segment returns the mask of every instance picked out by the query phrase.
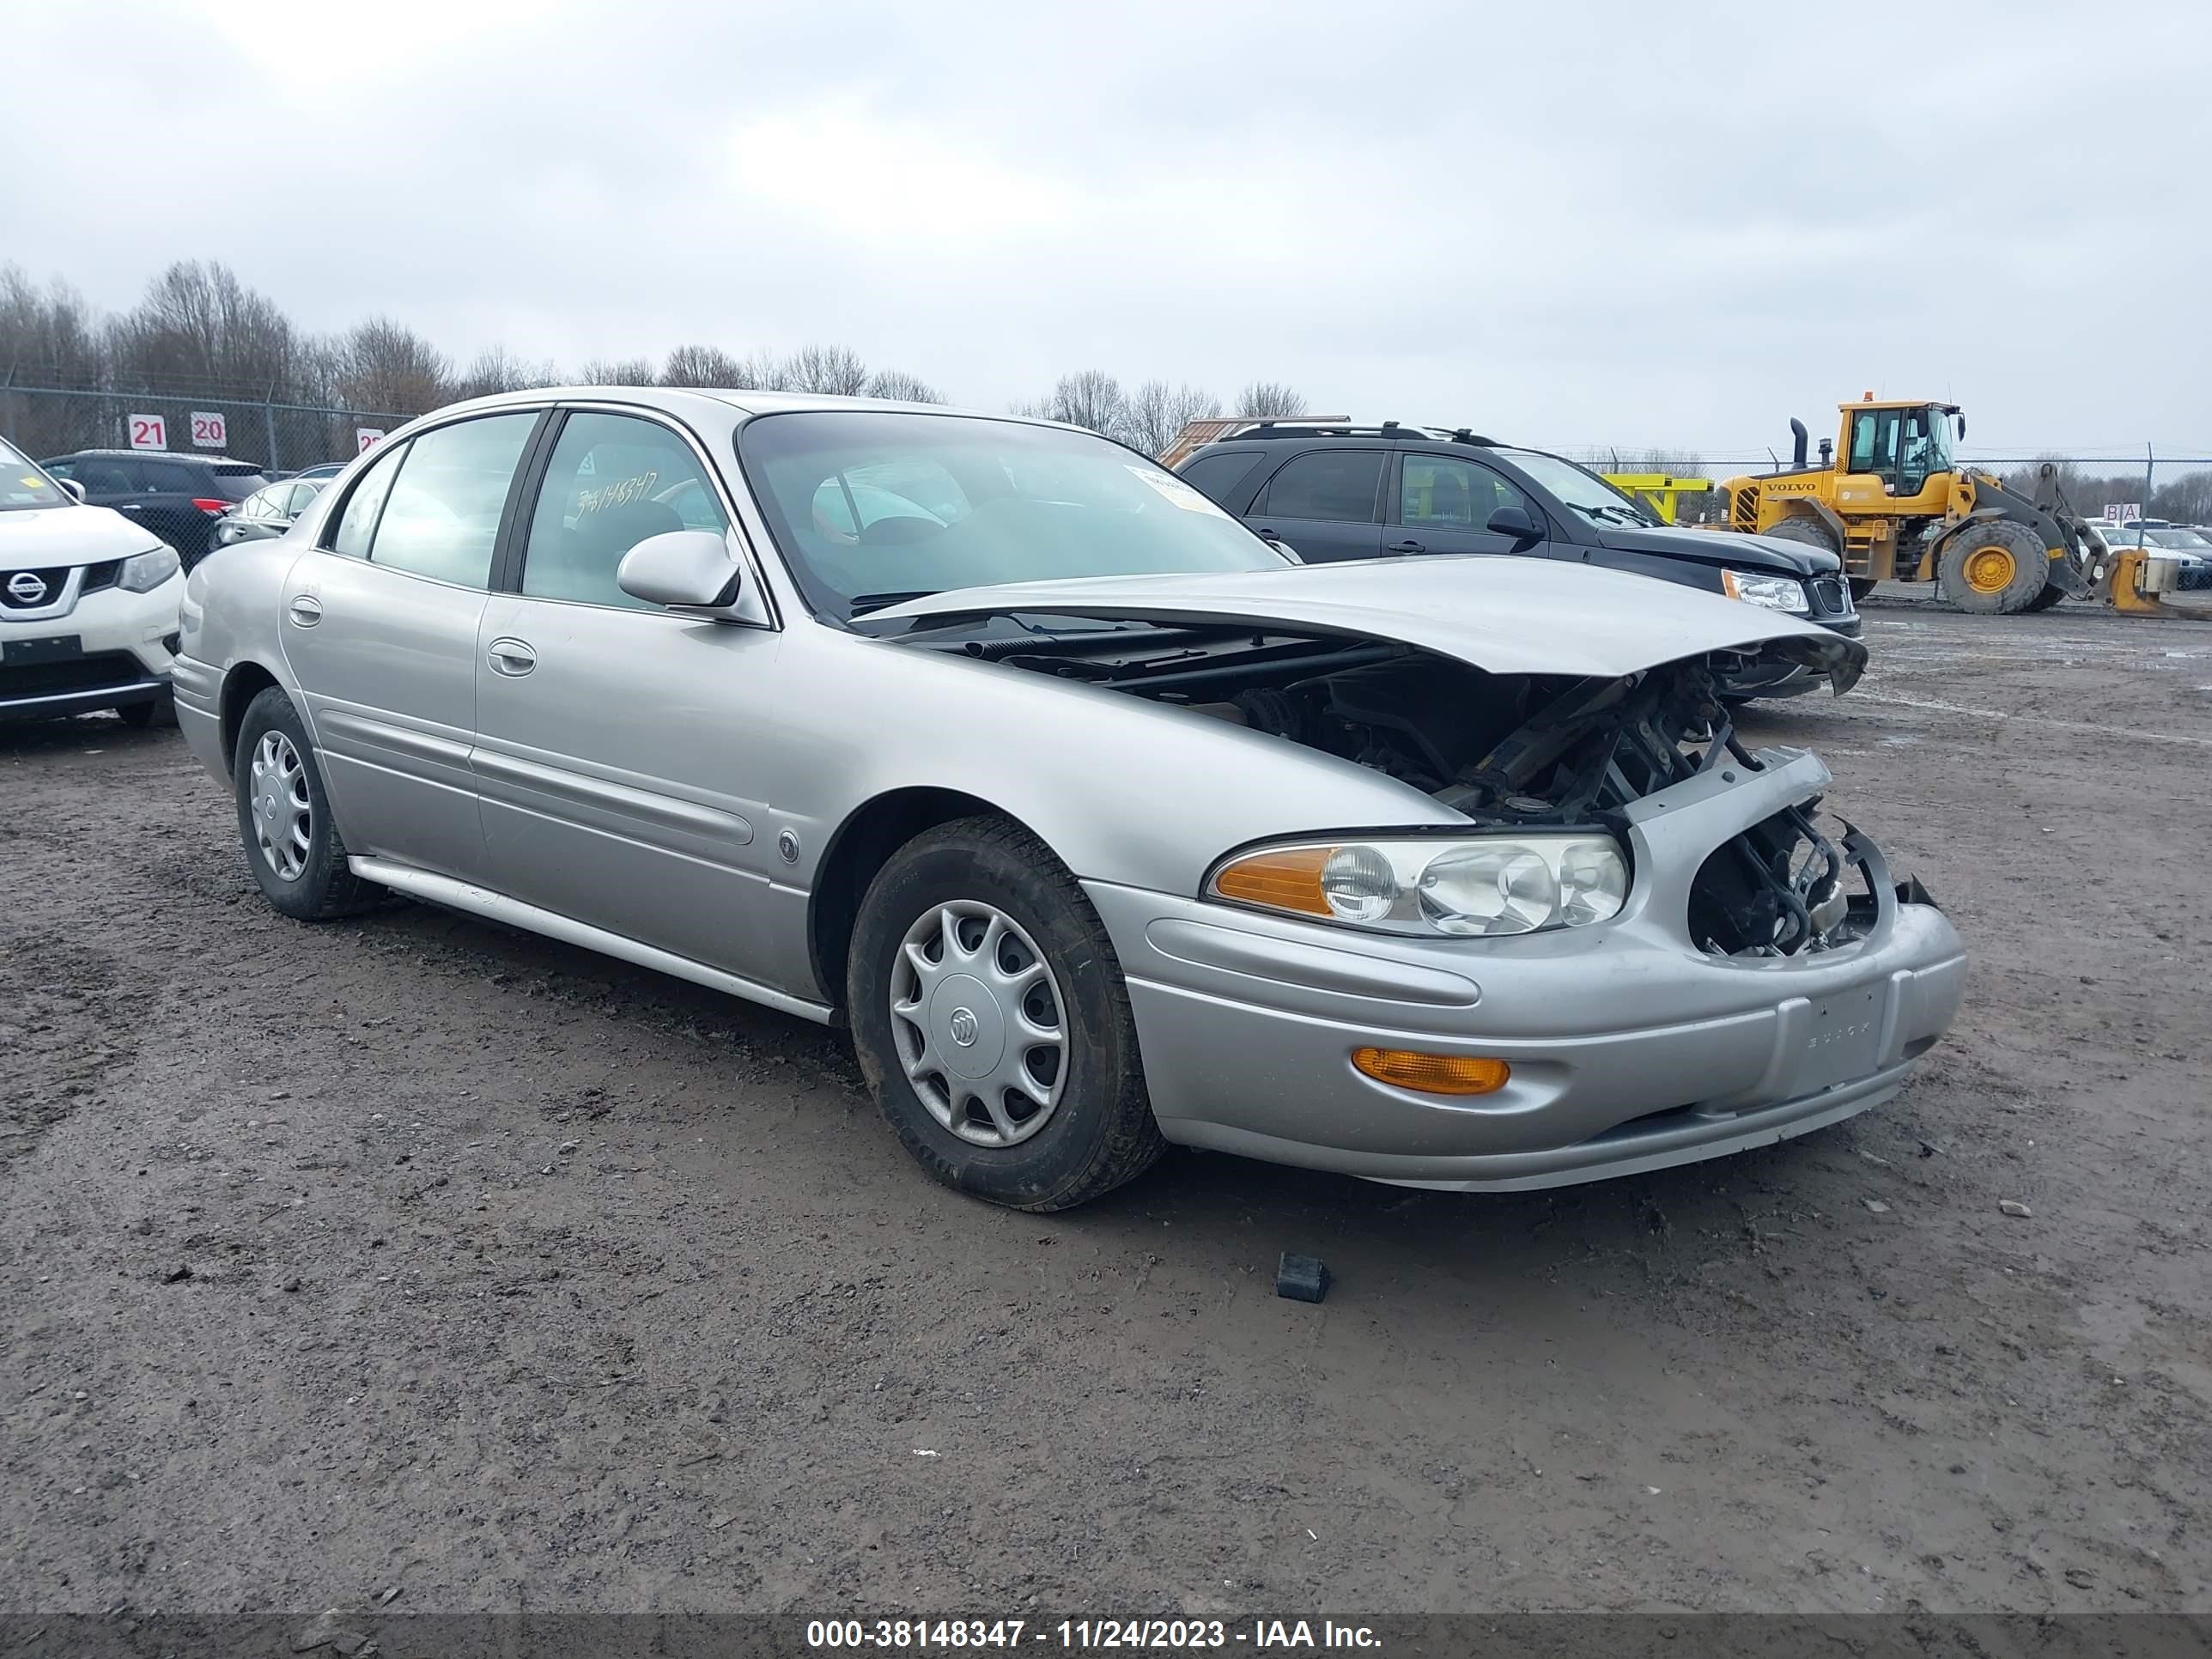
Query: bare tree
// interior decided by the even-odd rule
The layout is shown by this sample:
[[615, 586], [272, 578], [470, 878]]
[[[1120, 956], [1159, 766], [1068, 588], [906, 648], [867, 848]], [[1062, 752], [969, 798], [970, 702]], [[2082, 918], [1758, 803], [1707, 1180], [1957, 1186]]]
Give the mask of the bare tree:
[[559, 384], [559, 377], [550, 360], [531, 362], [516, 357], [502, 344], [481, 350], [449, 388], [451, 397], [459, 399]]
[[347, 408], [404, 416], [424, 413], [448, 400], [449, 366], [443, 354], [406, 327], [388, 319], [374, 317], [349, 331], [334, 346], [333, 391]]
[[1239, 415], [1260, 418], [1287, 418], [1305, 413], [1305, 401], [1302, 395], [1287, 384], [1255, 380], [1247, 385], [1239, 394], [1236, 408]]
[[793, 382], [786, 361], [764, 349], [750, 355], [737, 364], [737, 379], [731, 384], [737, 389], [778, 391], [793, 389]]
[[1165, 452], [1189, 421], [1218, 416], [1221, 412], [1218, 400], [1203, 390], [1185, 385], [1171, 389], [1165, 381], [1154, 380], [1143, 383], [1127, 399], [1124, 436], [1133, 446], [1156, 458]]
[[868, 382], [868, 371], [860, 357], [847, 347], [810, 344], [793, 354], [784, 366], [788, 389], [809, 392], [849, 396], [861, 394]]
[[289, 319], [273, 301], [246, 287], [221, 263], [174, 262], [150, 283], [139, 306], [109, 325], [110, 372], [120, 387], [252, 398], [291, 394], [303, 354], [302, 343]]
[[678, 346], [669, 353], [659, 376], [660, 385], [673, 386], [734, 388], [744, 385], [744, 368], [727, 352], [712, 345], [695, 343]]
[[659, 370], [650, 359], [637, 357], [622, 360], [597, 358], [587, 361], [581, 368], [580, 384], [592, 386], [647, 386], [654, 385], [659, 377]]
[[1127, 398], [1117, 379], [1102, 370], [1088, 369], [1065, 375], [1058, 380], [1048, 399], [1016, 412], [1035, 412], [1047, 418], [1084, 427], [1106, 436], [1122, 437], [1127, 416]]
[[[19, 268], [0, 266], [0, 354], [1, 373], [17, 384], [92, 388], [100, 385], [106, 373], [98, 319], [81, 295], [58, 279], [41, 291]], [[35, 456], [50, 454], [112, 440], [112, 415], [100, 402], [50, 396], [10, 396], [0, 391], [0, 431]]]
[[878, 371], [868, 379], [864, 394], [872, 398], [921, 404], [941, 404], [948, 401], [941, 392], [918, 377], [901, 371]]

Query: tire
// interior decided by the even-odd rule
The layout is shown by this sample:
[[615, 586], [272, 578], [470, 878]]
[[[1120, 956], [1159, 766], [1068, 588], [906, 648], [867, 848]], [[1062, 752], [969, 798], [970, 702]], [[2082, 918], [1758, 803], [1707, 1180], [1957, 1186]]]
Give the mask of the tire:
[[166, 691], [155, 699], [118, 707], [112, 711], [126, 726], [137, 730], [173, 728], [177, 724], [173, 699]]
[[[336, 827], [305, 725], [283, 690], [271, 685], [255, 696], [244, 714], [233, 757], [233, 772], [241, 842], [248, 867], [271, 907], [298, 921], [317, 921], [362, 913], [380, 902], [383, 890], [353, 875], [347, 864], [347, 851]], [[284, 849], [281, 856], [264, 846], [264, 828], [272, 846]]]
[[2063, 591], [2055, 585], [2049, 585], [2024, 607], [2024, 612], [2031, 613], [2045, 611], [2059, 604], [2066, 596]]
[[[1034, 835], [1000, 818], [974, 817], [934, 827], [896, 852], [872, 881], [860, 907], [849, 953], [848, 1000], [856, 1056], [880, 1110], [909, 1153], [938, 1181], [965, 1194], [1019, 1210], [1049, 1212], [1086, 1203], [1142, 1173], [1164, 1148], [1145, 1091], [1135, 1026], [1121, 968], [1102, 923], [1072, 875]], [[1022, 1042], [1024, 1030], [1056, 1036], [1057, 1042]]]
[[1803, 544], [1838, 555], [1841, 551], [1827, 527], [1814, 520], [1802, 515], [1785, 520], [1765, 534], [1772, 538]]
[[1970, 526], [1949, 539], [1938, 562], [1938, 571], [1945, 595], [1956, 608], [1972, 614], [2009, 615], [2026, 611], [2048, 586], [2049, 558], [2035, 533], [2025, 526], [2004, 520], [1990, 520]]
[[1879, 584], [1875, 579], [1850, 578], [1847, 582], [1854, 605], [1862, 604], [1875, 589]]

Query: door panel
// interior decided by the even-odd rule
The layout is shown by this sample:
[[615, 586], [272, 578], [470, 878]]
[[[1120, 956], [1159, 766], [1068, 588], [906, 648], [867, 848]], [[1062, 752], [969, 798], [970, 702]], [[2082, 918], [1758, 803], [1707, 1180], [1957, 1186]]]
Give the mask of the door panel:
[[512, 514], [520, 463], [539, 425], [542, 411], [525, 410], [471, 417], [426, 430], [382, 454], [354, 484], [336, 523], [326, 527], [332, 548], [304, 552], [288, 573], [282, 625], [286, 650], [303, 692], [339, 823], [352, 852], [386, 854], [434, 872], [472, 880], [484, 878], [483, 837], [470, 754], [474, 743], [477, 673], [489, 571]]
[[780, 861], [757, 833], [767, 810], [754, 789], [760, 734], [771, 726], [778, 633], [677, 616], [624, 594], [616, 580], [621, 560], [640, 539], [685, 527], [729, 532], [728, 514], [712, 469], [680, 432], [635, 416], [572, 410], [550, 441], [516, 569], [486, 609], [477, 661], [476, 770], [489, 858], [501, 891], [551, 911], [739, 975], [772, 983], [763, 917]]
[[1396, 554], [1505, 555], [1518, 551], [1531, 556], [1554, 556], [1563, 550], [1549, 539], [1522, 547], [1513, 538], [1488, 532], [1486, 526], [1492, 514], [1504, 506], [1519, 506], [1540, 524], [1546, 522], [1544, 510], [1496, 471], [1458, 458], [1413, 453], [1400, 456], [1391, 519], [1384, 540], [1385, 551]]
[[1306, 562], [1374, 558], [1382, 555], [1383, 537], [1376, 507], [1389, 456], [1386, 451], [1330, 447], [1307, 451], [1284, 462], [1271, 476], [1246, 520], [1259, 533], [1287, 544]]
[[767, 806], [743, 787], [755, 771], [748, 738], [769, 720], [778, 634], [669, 615], [495, 594], [484, 614], [477, 665], [476, 771], [489, 863], [500, 890], [527, 902], [747, 977], [761, 977], [765, 964], [761, 913], [777, 861], [757, 832]]
[[483, 843], [469, 751], [473, 738], [477, 644], [487, 594], [313, 549], [295, 561], [287, 579], [282, 628], [287, 655], [302, 691], [329, 793], [349, 851], [385, 854], [442, 873], [477, 880], [483, 873]]

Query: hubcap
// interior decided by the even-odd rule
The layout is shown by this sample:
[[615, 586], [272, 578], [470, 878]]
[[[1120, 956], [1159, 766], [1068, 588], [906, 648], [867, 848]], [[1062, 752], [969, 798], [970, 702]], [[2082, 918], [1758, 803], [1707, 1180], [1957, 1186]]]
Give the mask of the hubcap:
[[281, 881], [295, 881], [301, 875], [311, 850], [312, 807], [303, 763], [296, 748], [283, 731], [270, 730], [258, 741], [249, 769], [250, 816], [258, 851], [270, 869]]
[[1992, 547], [1980, 550], [1969, 556], [1965, 564], [1965, 575], [1969, 586], [1975, 592], [1986, 594], [2002, 592], [2012, 580], [2014, 570], [2014, 558], [2007, 550]]
[[1063, 999], [1051, 971], [1028, 933], [1006, 913], [981, 902], [958, 901], [936, 908], [916, 921], [902, 942], [889, 993], [893, 1035], [903, 1069], [922, 1102], [942, 1127], [975, 1146], [1001, 1148], [1017, 1145], [1042, 1130], [1056, 1107], [1064, 1087], [1067, 1038]]

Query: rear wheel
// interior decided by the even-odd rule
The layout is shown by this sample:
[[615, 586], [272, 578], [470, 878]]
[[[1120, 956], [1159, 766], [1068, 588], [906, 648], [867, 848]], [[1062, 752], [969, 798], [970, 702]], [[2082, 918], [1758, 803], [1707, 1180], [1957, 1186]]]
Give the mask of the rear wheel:
[[850, 953], [848, 994], [856, 1054], [881, 1111], [910, 1154], [940, 1182], [994, 1202], [1039, 1212], [1075, 1206], [1140, 1174], [1164, 1149], [1144, 1087], [1134, 1024], [1120, 966], [1101, 922], [1074, 879], [1036, 836], [1003, 820], [977, 817], [939, 826], [899, 849], [879, 872], [862, 902]]
[[255, 696], [244, 714], [234, 753], [233, 771], [241, 838], [247, 865], [264, 896], [276, 910], [299, 920], [319, 921], [360, 913], [378, 902], [383, 890], [351, 874], [303, 722], [282, 689], [270, 685]]
[[2055, 585], [2049, 585], [2024, 607], [2025, 612], [2035, 612], [2049, 609], [2057, 605], [2066, 597], [2064, 591]]
[[1939, 573], [1947, 598], [1960, 610], [1978, 614], [2014, 615], [2027, 610], [2048, 586], [2049, 559], [2036, 534], [2024, 525], [1994, 520], [1967, 526], [1948, 542], [1939, 562]]

